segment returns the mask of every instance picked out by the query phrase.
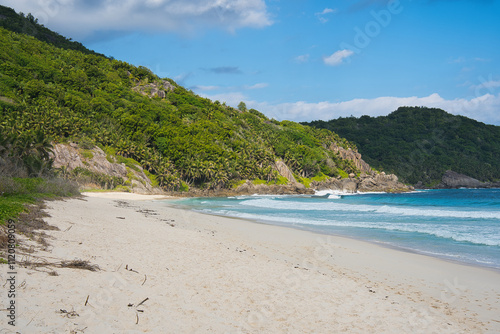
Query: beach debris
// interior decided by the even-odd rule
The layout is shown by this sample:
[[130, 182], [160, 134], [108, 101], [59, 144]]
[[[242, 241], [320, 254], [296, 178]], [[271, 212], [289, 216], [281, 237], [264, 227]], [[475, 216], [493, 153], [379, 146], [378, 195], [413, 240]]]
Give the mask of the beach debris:
[[122, 216], [118, 217], [115, 218], [119, 219], [125, 219], [125, 217], [120, 217]]
[[84, 333], [85, 331], [88, 327], [86, 327], [82, 329], [78, 329], [72, 330], [71, 329], [70, 334], [77, 334], [79, 332]]
[[130, 203], [126, 201], [117, 200], [113, 202], [117, 203], [116, 207], [131, 207]]
[[137, 305], [137, 307], [138, 307], [144, 303], [148, 300], [149, 300], [149, 297], [146, 298]]
[[67, 318], [74, 318], [80, 315], [74, 311], [75, 310], [69, 312], [64, 309], [61, 309], [57, 312], [63, 315], [64, 313]]
[[84, 306], [87, 306], [89, 298], [89, 295], [88, 295], [85, 302]]
[[[137, 305], [135, 308], [136, 308], [136, 324], [140, 323], [139, 322], [139, 318], [138, 314], [139, 312], [143, 313], [145, 311], [143, 310], [138, 309], [139, 307], [140, 306], [148, 300], [149, 300], [149, 297], [147, 297], [138, 304]], [[134, 305], [133, 303], [129, 303], [128, 306], [129, 307], [133, 307]]]
[[141, 286], [144, 285], [147, 279], [147, 275], [145, 273], [144, 277], [145, 275], [143, 283], [142, 282]]
[[135, 270], [130, 268], [129, 270], [128, 265], [128, 263], [125, 268], [127, 270], [132, 272], [139, 273], [139, 272]]
[[136, 210], [136, 212], [143, 213], [145, 217], [147, 217], [153, 215], [159, 215], [155, 210], [145, 209], [139, 209], [141, 210]]
[[175, 223], [174, 225], [175, 220], [171, 219], [162, 219], [160, 220], [164, 222], [168, 225], [172, 227], [175, 227]]
[[91, 265], [89, 261], [76, 259], [77, 260], [67, 261], [62, 261], [60, 265], [60, 267], [64, 268], [83, 269], [92, 271], [96, 271], [100, 270], [99, 266], [97, 265]]

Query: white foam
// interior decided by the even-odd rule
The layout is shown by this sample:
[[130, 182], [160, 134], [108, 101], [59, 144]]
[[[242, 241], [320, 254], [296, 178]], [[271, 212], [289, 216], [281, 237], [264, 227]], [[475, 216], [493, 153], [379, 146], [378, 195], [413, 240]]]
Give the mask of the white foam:
[[354, 195], [357, 193], [345, 192], [338, 190], [326, 189], [328, 190], [315, 190], [315, 192], [314, 196], [318, 196], [319, 197], [329, 195]]
[[496, 246], [500, 246], [500, 235], [497, 233], [490, 233], [487, 231], [476, 229], [473, 225], [460, 226], [437, 224], [404, 223], [384, 222], [351, 221], [343, 220], [311, 219], [292, 216], [280, 215], [278, 216], [243, 213], [230, 210], [218, 210], [211, 213], [231, 216], [246, 219], [266, 221], [278, 223], [281, 225], [300, 225], [328, 227], [359, 228], [392, 231], [397, 231], [413, 233], [420, 233], [434, 236], [439, 238], [450, 239], [460, 242], [467, 242], [480, 245]]
[[359, 228], [416, 233], [420, 233], [434, 236], [439, 238], [450, 239], [461, 242], [467, 242], [480, 245], [496, 246], [500, 246], [500, 234], [490, 233], [474, 229], [474, 226], [460, 226], [437, 224], [401, 223], [385, 222], [348, 221], [344, 220], [311, 219], [296, 217], [289, 217], [285, 215], [273, 216], [237, 212], [228, 210], [218, 210], [217, 214], [227, 215], [247, 219], [268, 221], [279, 223], [282, 225], [302, 225], [328, 227]]
[[496, 219], [500, 220], [500, 211], [472, 211], [460, 210], [438, 209], [402, 207], [385, 205], [384, 206], [355, 204], [348, 204], [341, 202], [331, 201], [314, 204], [296, 201], [275, 201], [270, 199], [262, 198], [260, 199], [253, 199], [241, 202], [241, 205], [281, 210], [316, 211], [362, 212], [372, 212], [382, 214], [404, 216], [437, 217], [460, 218], [483, 219]]
[[331, 199], [341, 199], [342, 197], [341, 195], [337, 195], [331, 194], [326, 198]]

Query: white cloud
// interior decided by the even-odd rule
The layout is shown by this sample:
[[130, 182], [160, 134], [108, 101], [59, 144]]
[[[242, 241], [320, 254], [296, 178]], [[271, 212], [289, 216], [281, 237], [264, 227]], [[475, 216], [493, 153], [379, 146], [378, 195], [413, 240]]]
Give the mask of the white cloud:
[[220, 87], [218, 86], [208, 86], [198, 85], [193, 87], [192, 88], [192, 89], [202, 91], [211, 91], [220, 89]]
[[321, 23], [325, 23], [328, 22], [328, 19], [324, 17], [325, 15], [335, 13], [337, 12], [337, 9], [326, 8], [321, 12], [315, 13], [316, 17], [317, 16]]
[[304, 121], [321, 120], [326, 120], [352, 116], [359, 117], [366, 115], [374, 117], [379, 116], [385, 116], [402, 106], [423, 106], [442, 109], [452, 114], [465, 116], [489, 124], [500, 125], [500, 95], [487, 94], [480, 96], [448, 100], [435, 93], [425, 97], [380, 97], [372, 99], [357, 99], [341, 102], [326, 102], [310, 103], [302, 101], [277, 104], [252, 100], [246, 95], [240, 92], [233, 92], [223, 94], [211, 95], [199, 94], [214, 101], [218, 100], [236, 108], [240, 101], [244, 101], [249, 108], [253, 108], [260, 111], [270, 118], [274, 118], [278, 120]]
[[306, 55], [300, 55], [294, 58], [294, 61], [298, 63], [304, 63], [308, 61], [310, 56], [309, 54], [304, 54]]
[[451, 64], [455, 64], [464, 63], [466, 61], [464, 57], [457, 57], [459, 58], [451, 59], [447, 62]]
[[484, 58], [477, 57], [473, 59], [478, 62], [488, 62], [492, 60]]
[[349, 57], [355, 53], [351, 50], [345, 49], [337, 51], [328, 57], [324, 57], [323, 60], [326, 65], [335, 66], [337, 66], [343, 63], [345, 59]]
[[270, 85], [267, 83], [258, 83], [256, 84], [255, 84], [251, 86], [245, 86], [245, 88], [251, 90], [258, 89], [262, 89], [267, 87]]
[[487, 89], [492, 90], [495, 88], [496, 88], [500, 87], [500, 80], [496, 81], [495, 80], [491, 80], [489, 81], [485, 81], [478, 85], [474, 85], [470, 87], [476, 89]]
[[80, 39], [105, 31], [145, 31], [149, 32], [168, 31], [184, 32], [209, 27], [217, 27], [231, 31], [244, 27], [265, 27], [272, 23], [264, 0], [149, 0], [145, 1], [137, 0], [109, 0], [105, 1], [91, 0], [59, 0], [51, 1], [29, 0], [5, 0], [2, 4], [26, 13], [31, 12], [44, 25], [64, 35]]
[[440, 108], [453, 114], [461, 115], [487, 123], [492, 124], [500, 124], [500, 94], [496, 95], [488, 94], [476, 97], [448, 100], [442, 98], [439, 94], [435, 93], [425, 97], [381, 97], [373, 99], [354, 99], [349, 101], [339, 102], [328, 102], [310, 103], [301, 101], [292, 103], [285, 103], [273, 105], [265, 102], [247, 102], [248, 106], [256, 109], [264, 113], [269, 117], [281, 120], [303, 121], [320, 120], [328, 120], [340, 117], [348, 117], [352, 115], [358, 117], [365, 115], [372, 116], [379, 116], [386, 115], [395, 110], [401, 106], [422, 106]]
[[320, 13], [317, 14], [319, 15], [323, 15], [331, 13], [335, 13], [337, 11], [336, 9], [326, 8]]

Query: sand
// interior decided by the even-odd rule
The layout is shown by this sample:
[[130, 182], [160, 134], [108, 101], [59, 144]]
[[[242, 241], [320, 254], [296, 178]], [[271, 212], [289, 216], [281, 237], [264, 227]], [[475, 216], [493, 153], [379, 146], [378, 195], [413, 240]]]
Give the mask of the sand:
[[[138, 195], [113, 193], [90, 193], [82, 199], [48, 202], [48, 223], [58, 227], [60, 231], [47, 231], [50, 246], [23, 257], [33, 263], [53, 265], [17, 268], [16, 327], [8, 326], [5, 313], [0, 323], [0, 333], [192, 333], [500, 333], [500, 272], [448, 262], [421, 255], [403, 252], [360, 241], [234, 219], [200, 214], [168, 206], [168, 200]], [[99, 266], [99, 271], [59, 267], [60, 261], [71, 261], [77, 259]], [[2, 264], [2, 281], [6, 280], [6, 266]], [[7, 294], [2, 293], [2, 302], [7, 301]]]

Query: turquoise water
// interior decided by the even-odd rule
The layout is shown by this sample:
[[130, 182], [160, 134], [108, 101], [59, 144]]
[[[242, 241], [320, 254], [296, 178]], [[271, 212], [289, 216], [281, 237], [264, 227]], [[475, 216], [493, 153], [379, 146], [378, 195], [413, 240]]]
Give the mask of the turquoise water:
[[246, 196], [223, 198], [196, 198], [177, 200], [175, 204], [205, 213], [243, 218], [270, 224], [292, 227], [327, 234], [341, 235], [378, 243], [410, 251], [470, 264], [500, 269], [500, 189], [458, 189], [456, 190], [426, 190], [403, 194], [371, 193], [346, 195], [335, 193], [321, 192], [316, 195], [284, 196]]

